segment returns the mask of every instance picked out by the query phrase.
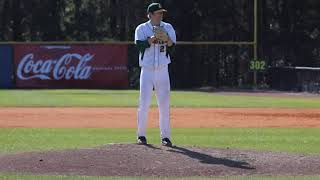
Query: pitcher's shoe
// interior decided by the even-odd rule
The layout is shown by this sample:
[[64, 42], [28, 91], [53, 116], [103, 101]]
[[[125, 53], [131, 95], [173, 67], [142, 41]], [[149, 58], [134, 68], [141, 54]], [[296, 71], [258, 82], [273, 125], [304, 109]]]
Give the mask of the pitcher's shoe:
[[169, 138], [163, 138], [161, 143], [162, 143], [163, 146], [172, 147], [172, 144]]
[[147, 140], [145, 136], [139, 136], [137, 139], [137, 144], [140, 145], [147, 145]]

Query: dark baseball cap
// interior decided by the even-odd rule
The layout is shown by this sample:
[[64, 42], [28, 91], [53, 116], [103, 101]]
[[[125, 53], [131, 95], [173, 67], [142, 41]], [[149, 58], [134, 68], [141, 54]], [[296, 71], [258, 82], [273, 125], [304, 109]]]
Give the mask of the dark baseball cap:
[[148, 6], [147, 11], [148, 13], [152, 13], [157, 11], [161, 11], [165, 12], [168, 10], [166, 10], [162, 7], [160, 3], [152, 3]]

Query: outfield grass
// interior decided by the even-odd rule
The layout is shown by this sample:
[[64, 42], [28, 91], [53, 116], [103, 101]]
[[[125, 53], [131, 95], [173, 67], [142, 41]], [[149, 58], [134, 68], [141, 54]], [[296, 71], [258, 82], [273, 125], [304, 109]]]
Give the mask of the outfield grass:
[[29, 180], [150, 180], [148, 179], [157, 180], [320, 180], [320, 176], [246, 176], [240, 177], [242, 176], [230, 177], [191, 177], [179, 178], [169, 177], [165, 178], [165, 177], [160, 178], [152, 177], [153, 178], [147, 177], [99, 177], [77, 176], [49, 176], [41, 175], [43, 176], [29, 175], [16, 175], [4, 174], [0, 174], [0, 178], [1, 177], [5, 180], [14, 180], [18, 179]]
[[[320, 154], [320, 129], [278, 129], [264, 128], [260, 129], [242, 128], [217, 128], [211, 129], [207, 128], [205, 129], [173, 129], [172, 131], [174, 144], [179, 145], [226, 148], [235, 148], [265, 151], [290, 152], [309, 154]], [[30, 151], [36, 151], [60, 149], [83, 148], [99, 146], [104, 144], [113, 143], [135, 143], [135, 129], [0, 129], [0, 153], [10, 153]], [[148, 129], [148, 137], [149, 143], [156, 144], [160, 144], [159, 129]]]
[[[0, 90], [0, 107], [137, 107], [138, 99], [139, 92], [135, 90]], [[238, 107], [247, 108], [263, 107], [286, 108], [320, 108], [320, 98], [302, 98], [286, 97], [282, 98], [276, 97], [250, 96], [224, 95], [215, 93], [195, 92], [172, 91], [171, 98], [171, 105], [174, 107]], [[156, 105], [155, 95], [153, 98], [152, 106]]]

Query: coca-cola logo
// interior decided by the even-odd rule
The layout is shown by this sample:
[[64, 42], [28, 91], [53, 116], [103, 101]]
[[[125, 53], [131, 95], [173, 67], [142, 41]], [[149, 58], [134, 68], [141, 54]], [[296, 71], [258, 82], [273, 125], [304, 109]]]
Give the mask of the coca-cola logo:
[[[72, 79], [79, 80], [85, 80], [90, 78], [92, 67], [86, 64], [93, 59], [94, 55], [88, 53], [84, 55], [73, 53], [69, 53], [62, 56], [58, 59], [38, 60], [34, 60], [34, 55], [35, 54], [31, 53], [24, 56], [18, 65], [17, 71], [17, 75], [19, 79], [24, 80], [36, 79], [37, 78], [43, 80], [59, 80], [63, 79], [68, 80]], [[72, 62], [76, 62], [71, 65], [71, 61]]]

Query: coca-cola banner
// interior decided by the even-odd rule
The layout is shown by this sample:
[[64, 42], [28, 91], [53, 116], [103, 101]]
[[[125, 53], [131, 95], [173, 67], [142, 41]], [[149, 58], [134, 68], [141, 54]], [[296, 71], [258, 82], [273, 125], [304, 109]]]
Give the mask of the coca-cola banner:
[[127, 53], [127, 45], [68, 45], [64, 46], [60, 45], [38, 45], [20, 44], [14, 46], [14, 61], [16, 86], [22, 88], [124, 88], [128, 87]]

